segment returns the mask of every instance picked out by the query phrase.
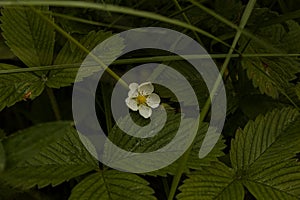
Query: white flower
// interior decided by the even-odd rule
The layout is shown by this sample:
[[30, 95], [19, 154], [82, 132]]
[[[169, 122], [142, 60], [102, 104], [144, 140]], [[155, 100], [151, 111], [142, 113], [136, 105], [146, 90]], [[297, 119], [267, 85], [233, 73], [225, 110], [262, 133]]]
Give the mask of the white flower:
[[127, 105], [131, 110], [136, 111], [138, 110], [140, 115], [144, 117], [144, 118], [148, 118], [151, 116], [152, 112], [152, 108], [156, 108], [159, 106], [160, 102], [160, 98], [157, 94], [153, 93], [154, 89], [154, 88], [151, 82], [146, 82], [139, 85], [136, 83], [131, 83], [129, 86], [130, 91], [128, 92], [128, 96], [125, 101]]

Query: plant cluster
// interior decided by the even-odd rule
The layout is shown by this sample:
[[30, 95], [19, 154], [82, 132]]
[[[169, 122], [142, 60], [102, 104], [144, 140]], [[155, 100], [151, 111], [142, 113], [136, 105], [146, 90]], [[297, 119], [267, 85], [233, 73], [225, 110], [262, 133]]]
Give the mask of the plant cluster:
[[[132, 200], [157, 199], [181, 200], [204, 199], [228, 199], [233, 200], [252, 199], [265, 200], [270, 199], [287, 200], [300, 199], [300, 164], [299, 160], [300, 146], [300, 25], [300, 7], [297, 1], [245, 0], [175, 0], [169, 1], [153, 0], [149, 1], [143, 0], [122, 1], [117, 0], [53, 1], [2, 0], [0, 4], [1, 13], [0, 18], [1, 35], [0, 40], [0, 199], [36, 199], [103, 200], [128, 199]], [[221, 137], [211, 152], [206, 157], [199, 159], [198, 154], [210, 121], [209, 93], [201, 75], [196, 73], [190, 65], [179, 57], [164, 51], [149, 49], [128, 53], [117, 59], [108, 69], [119, 76], [138, 65], [145, 63], [159, 62], [172, 67], [184, 75], [194, 89], [201, 107], [201, 123], [195, 139], [190, 149], [180, 158], [172, 164], [157, 171], [141, 174], [128, 173], [109, 168], [98, 161], [88, 152], [93, 151], [93, 145], [89, 151], [83, 145], [74, 125], [72, 114], [72, 88], [80, 65], [91, 50], [100, 43], [116, 33], [134, 28], [151, 26], [164, 27], [189, 35], [205, 48], [218, 67], [226, 88], [227, 100], [227, 112], [225, 125]], [[156, 98], [153, 102], [137, 92], [137, 83], [128, 101], [137, 98], [146, 108], [140, 112], [144, 118], [136, 111], [130, 111], [130, 115], [122, 119], [119, 123], [127, 123], [132, 119], [141, 126], [147, 125], [150, 111], [157, 108], [159, 103], [167, 109], [168, 118], [165, 126], [160, 133], [151, 139], [145, 140], [127, 135], [117, 126], [111, 114], [110, 96], [116, 81], [108, 71], [99, 83], [95, 99], [99, 121], [112, 142], [125, 150], [139, 152], [150, 152], [158, 149], [165, 145], [173, 138], [182, 117], [187, 118], [195, 112], [194, 105], [184, 101], [184, 108], [180, 107], [175, 95], [168, 88], [158, 85], [148, 95]], [[103, 59], [114, 59], [127, 45], [106, 46], [107, 55], [103, 55]], [[94, 73], [92, 68], [82, 75], [81, 80]], [[180, 80], [175, 80], [181, 90]], [[130, 110], [137, 110], [137, 104]]]

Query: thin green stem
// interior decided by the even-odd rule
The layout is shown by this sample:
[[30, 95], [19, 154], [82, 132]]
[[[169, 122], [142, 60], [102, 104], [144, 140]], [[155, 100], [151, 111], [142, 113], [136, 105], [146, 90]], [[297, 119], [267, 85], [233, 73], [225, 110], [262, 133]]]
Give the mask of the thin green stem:
[[178, 20], [169, 18], [161, 15], [146, 11], [136, 10], [131, 8], [113, 5], [107, 4], [103, 4], [87, 2], [77, 1], [51, 1], [53, 0], [43, 1], [39, 0], [33, 1], [27, 1], [23, 0], [15, 1], [7, 1], [3, 0], [5, 1], [0, 1], [0, 6], [7, 6], [24, 5], [22, 6], [48, 5], [60, 7], [70, 7], [87, 8], [105, 11], [107, 11], [126, 14], [155, 20], [171, 24], [178, 26], [195, 31], [205, 36], [215, 40], [230, 48], [231, 46], [217, 37], [199, 28]]
[[[131, 64], [142, 63], [155, 62], [174, 61], [183, 60], [188, 59], [189, 60], [202, 58], [201, 59], [209, 58], [218, 59], [226, 58], [227, 54], [206, 54], [204, 55], [185, 55], [185, 59], [183, 57], [175, 55], [169, 56], [156, 56], [152, 57], [136, 58], [123, 59], [117, 60], [113, 62], [113, 65], [120, 65]], [[61, 64], [57, 65], [43, 66], [31, 68], [23, 68], [7, 70], [0, 70], [0, 74], [21, 73], [29, 72], [42, 71], [47, 71], [61, 69], [75, 68], [79, 68], [81, 64], [82, 63], [75, 63], [71, 64]], [[233, 54], [229, 57], [234, 58], [245, 58], [243, 59], [258, 57], [299, 57], [300, 55], [300, 54], [279, 54], [277, 53], [273, 54], [267, 53], [263, 53], [265, 54], [243, 54], [241, 55], [237, 54]], [[94, 65], [90, 65], [90, 66], [86, 62], [86, 67], [94, 67]]]
[[[211, 101], [213, 101], [213, 96], [214, 98], [217, 89], [222, 80], [223, 75], [226, 70], [231, 58], [231, 56], [236, 45], [247, 22], [254, 7], [256, 0], [250, 0], [248, 3], [246, 8], [244, 12], [239, 26], [240, 30], [241, 31], [238, 30], [236, 34], [233, 42], [229, 51], [227, 55], [220, 71], [220, 74], [214, 86], [210, 95], [210, 98], [208, 98], [203, 108], [200, 116], [201, 116], [199, 121], [202, 123], [205, 117], [208, 113], [210, 109]], [[191, 146], [184, 154], [181, 158], [179, 166], [173, 180], [168, 200], [173, 200], [181, 177], [184, 171], [185, 166], [189, 156], [191, 150]]]
[[58, 104], [52, 88], [46, 87], [47, 94], [49, 98], [51, 106], [55, 116], [56, 120], [61, 120], [61, 116]]
[[43, 12], [45, 14], [52, 14], [50, 15], [62, 18], [69, 20], [78, 22], [92, 25], [106, 27], [118, 29], [123, 30], [128, 30], [134, 28], [132, 27], [117, 25], [112, 25], [104, 23], [88, 20], [77, 17], [67, 15], [53, 12], [49, 11], [40, 11]]

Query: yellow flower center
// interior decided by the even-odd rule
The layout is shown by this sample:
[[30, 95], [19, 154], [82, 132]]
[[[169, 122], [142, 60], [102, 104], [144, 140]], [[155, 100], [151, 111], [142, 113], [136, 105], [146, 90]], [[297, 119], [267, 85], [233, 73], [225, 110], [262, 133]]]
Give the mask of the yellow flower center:
[[141, 95], [138, 95], [137, 99], [137, 103], [140, 104], [144, 104], [146, 101], [146, 97]]

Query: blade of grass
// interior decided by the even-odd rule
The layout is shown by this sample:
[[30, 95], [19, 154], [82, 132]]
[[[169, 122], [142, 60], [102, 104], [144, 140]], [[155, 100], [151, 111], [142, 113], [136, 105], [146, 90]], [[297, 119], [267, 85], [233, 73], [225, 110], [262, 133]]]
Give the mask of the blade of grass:
[[45, 14], [52, 14], [50, 15], [62, 18], [69, 20], [78, 22], [93, 25], [105, 27], [118, 29], [123, 30], [128, 30], [134, 28], [132, 27], [125, 26], [119, 25], [112, 25], [104, 23], [94, 21], [81, 18], [67, 15], [53, 12], [45, 11], [41, 11]]
[[[210, 95], [210, 98], [208, 98], [202, 110], [201, 114], [200, 122], [201, 124], [205, 117], [208, 113], [210, 109], [211, 101], [213, 101], [213, 98], [218, 87], [222, 80], [222, 77], [227, 68], [228, 65], [230, 61], [233, 50], [237, 44], [237, 43], [248, 20], [255, 5], [256, 1], [257, 0], [250, 0], [247, 5], [245, 10], [242, 16], [241, 21], [239, 27], [239, 31], [238, 29], [230, 49], [227, 55], [220, 71], [220, 74], [214, 86]], [[176, 173], [173, 179], [173, 180], [169, 195], [168, 200], [173, 200], [177, 189], [187, 161], [191, 150], [191, 146], [184, 154], [180, 159], [179, 165]], [[203, 142], [204, 143], [205, 142], [205, 138]]]
[[[200, 38], [196, 31], [192, 30], [192, 32], [194, 35], [198, 43], [199, 42], [202, 46], [203, 44], [203, 43]], [[182, 12], [182, 15], [185, 21], [190, 25], [192, 25], [191, 21], [189, 19], [185, 13], [186, 12]], [[182, 11], [182, 7], [180, 5], [177, 0], [173, 0], [173, 1], [175, 5], [179, 11]]]

